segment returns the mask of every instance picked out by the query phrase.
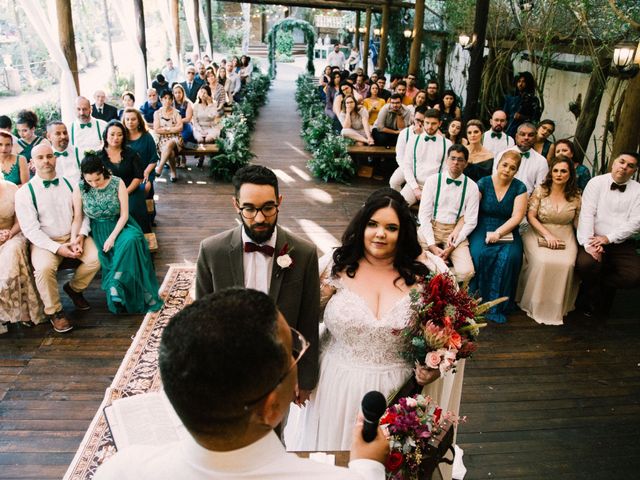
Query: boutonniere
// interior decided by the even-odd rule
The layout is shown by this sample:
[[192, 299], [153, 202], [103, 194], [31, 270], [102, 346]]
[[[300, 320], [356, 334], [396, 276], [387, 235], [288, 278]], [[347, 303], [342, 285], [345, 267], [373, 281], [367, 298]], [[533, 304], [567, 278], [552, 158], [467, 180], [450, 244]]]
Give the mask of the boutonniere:
[[288, 269], [294, 266], [294, 261], [290, 254], [294, 249], [289, 247], [288, 243], [285, 243], [282, 248], [279, 252], [276, 258], [276, 263], [279, 268], [275, 275], [279, 277], [283, 270]]

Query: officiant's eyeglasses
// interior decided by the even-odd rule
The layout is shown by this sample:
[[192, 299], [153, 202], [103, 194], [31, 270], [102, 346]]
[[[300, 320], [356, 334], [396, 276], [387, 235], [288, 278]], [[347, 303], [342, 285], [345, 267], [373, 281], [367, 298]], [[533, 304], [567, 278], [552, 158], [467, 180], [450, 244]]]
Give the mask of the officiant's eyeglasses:
[[244, 410], [248, 410], [253, 406], [263, 400], [285, 380], [309, 348], [311, 344], [301, 333], [292, 327], [290, 327], [292, 338], [292, 356], [294, 361], [278, 380], [276, 384], [265, 393], [258, 398], [249, 402], [244, 405]]
[[264, 217], [271, 217], [277, 214], [279, 205], [277, 204], [267, 204], [258, 208], [254, 206], [242, 206], [238, 205], [238, 209], [240, 210], [242, 216], [247, 219], [253, 219], [257, 216], [258, 212], [262, 213]]

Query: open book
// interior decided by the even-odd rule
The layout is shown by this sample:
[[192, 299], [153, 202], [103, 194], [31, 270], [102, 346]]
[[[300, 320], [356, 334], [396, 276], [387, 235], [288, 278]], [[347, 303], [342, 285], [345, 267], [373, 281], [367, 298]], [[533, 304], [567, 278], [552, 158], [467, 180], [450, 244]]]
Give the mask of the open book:
[[108, 423], [117, 449], [121, 450], [130, 445], [161, 445], [178, 441], [189, 434], [174, 410], [163, 391], [147, 393], [114, 400], [112, 404], [104, 408], [104, 413]]

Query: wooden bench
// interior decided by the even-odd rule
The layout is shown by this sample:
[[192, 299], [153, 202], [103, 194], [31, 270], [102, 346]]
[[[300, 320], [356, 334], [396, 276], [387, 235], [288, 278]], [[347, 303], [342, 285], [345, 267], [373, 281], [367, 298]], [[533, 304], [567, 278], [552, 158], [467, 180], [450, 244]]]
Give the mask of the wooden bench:
[[206, 155], [214, 155], [220, 153], [220, 150], [217, 144], [214, 143], [210, 144], [200, 144], [195, 148], [183, 148], [180, 153], [183, 155], [199, 156]]
[[352, 158], [358, 167], [357, 175], [361, 177], [368, 178], [372, 178], [374, 169], [372, 165], [363, 164], [359, 164], [358, 159], [368, 157], [376, 157], [385, 159], [390, 158], [395, 159], [395, 147], [374, 146], [364, 145], [352, 145], [347, 148], [347, 152]]

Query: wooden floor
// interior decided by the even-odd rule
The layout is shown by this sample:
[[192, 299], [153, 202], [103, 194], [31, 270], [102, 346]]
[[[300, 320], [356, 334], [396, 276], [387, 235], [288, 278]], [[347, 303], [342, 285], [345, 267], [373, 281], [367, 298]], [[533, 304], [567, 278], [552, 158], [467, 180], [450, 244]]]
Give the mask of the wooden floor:
[[[587, 323], [582, 317], [573, 318], [563, 327], [541, 327], [521, 314], [513, 316], [507, 325], [492, 325], [483, 331], [481, 349], [467, 364], [461, 412], [469, 419], [459, 430], [458, 442], [464, 450], [468, 479], [546, 478], [583, 479], [634, 478], [640, 468], [640, 454], [637, 442], [640, 425], [640, 328], [638, 321], [638, 291], [622, 295], [613, 320], [606, 324]], [[141, 321], [142, 316], [113, 316], [106, 310], [104, 297], [97, 278], [86, 295], [95, 308], [85, 313], [73, 312], [66, 296], [62, 297], [77, 327], [67, 335], [54, 334], [46, 324], [31, 329], [15, 328], [0, 338], [0, 478], [57, 479], [63, 475], [76, 450]], [[253, 141], [256, 162], [271, 166], [278, 175], [284, 200], [279, 223], [317, 243], [321, 254], [337, 243], [346, 224], [370, 192], [383, 184], [357, 178], [352, 185], [327, 185], [313, 180], [305, 167], [307, 156], [298, 137], [299, 123], [293, 96], [295, 69], [282, 64], [268, 104], [262, 110]], [[200, 240], [235, 225], [236, 217], [231, 207], [232, 186], [213, 182], [197, 168], [181, 172], [177, 184], [157, 183], [159, 251], [154, 258], [160, 281], [170, 263], [195, 262]]]

